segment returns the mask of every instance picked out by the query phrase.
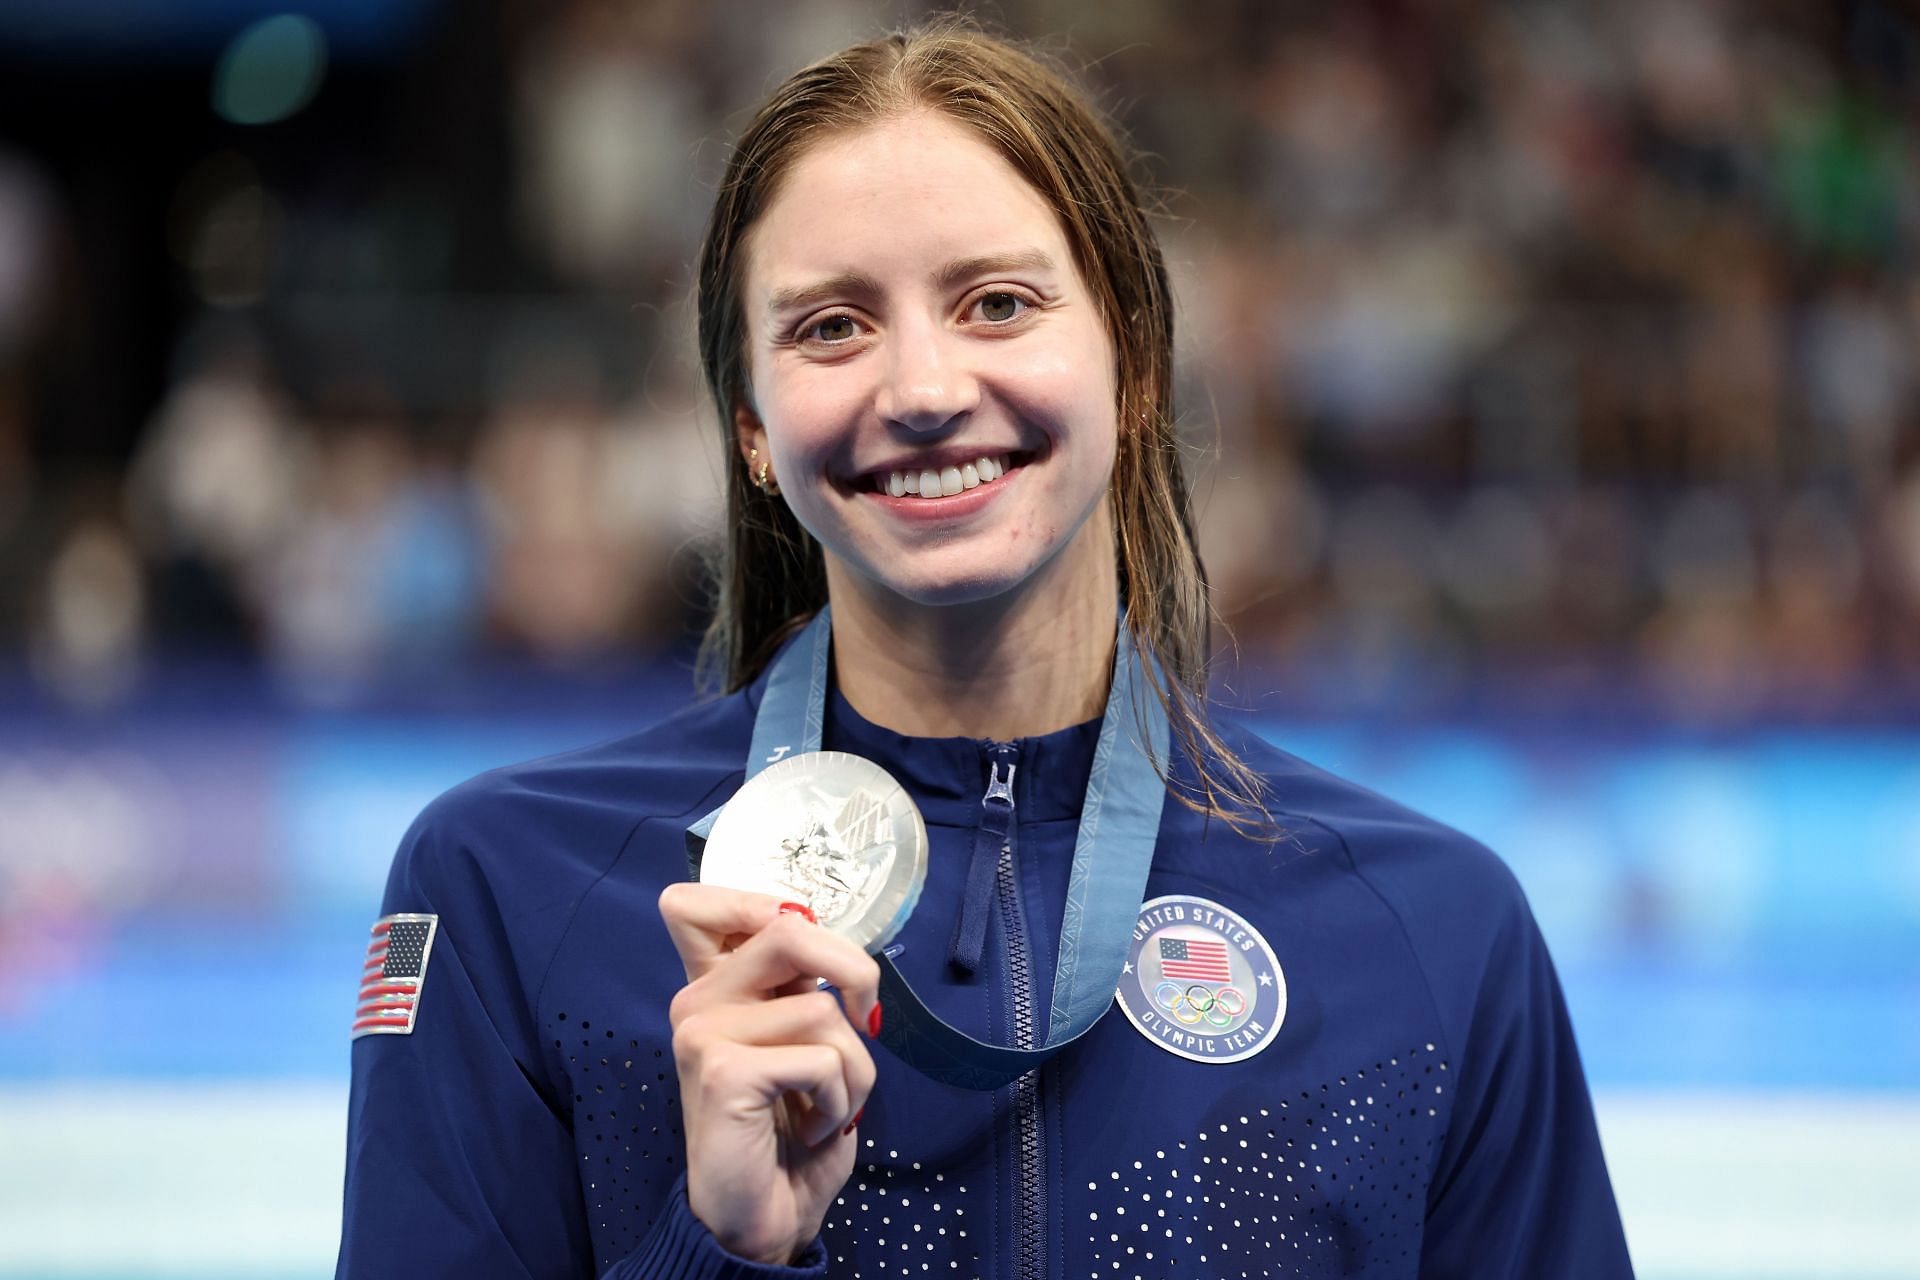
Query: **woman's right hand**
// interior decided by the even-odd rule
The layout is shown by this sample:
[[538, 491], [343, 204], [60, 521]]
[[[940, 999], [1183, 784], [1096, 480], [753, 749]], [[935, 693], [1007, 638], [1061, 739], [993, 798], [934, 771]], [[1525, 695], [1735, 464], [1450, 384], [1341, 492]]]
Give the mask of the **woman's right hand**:
[[[670, 1013], [687, 1149], [689, 1207], [730, 1253], [784, 1266], [806, 1250], [820, 1229], [828, 1207], [852, 1171], [857, 1143], [853, 1128], [876, 1078], [872, 1056], [854, 1026], [877, 1029], [878, 966], [862, 949], [770, 896], [694, 883], [677, 883], [664, 890], [658, 903], [689, 980], [673, 1000]], [[839, 994], [817, 987], [823, 977]]]

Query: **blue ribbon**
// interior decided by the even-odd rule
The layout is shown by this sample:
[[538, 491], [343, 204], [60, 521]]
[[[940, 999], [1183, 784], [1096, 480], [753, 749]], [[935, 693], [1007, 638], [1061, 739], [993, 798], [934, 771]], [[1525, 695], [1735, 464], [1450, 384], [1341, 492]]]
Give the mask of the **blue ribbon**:
[[[880, 998], [887, 1011], [880, 1039], [894, 1054], [934, 1080], [976, 1090], [998, 1089], [1037, 1067], [1092, 1028], [1113, 1001], [1153, 858], [1166, 790], [1153, 761], [1169, 761], [1169, 727], [1161, 703], [1146, 685], [1142, 659], [1121, 619], [1114, 670], [1078, 829], [1061, 930], [1047, 1040], [1037, 1049], [1024, 1050], [981, 1041], [948, 1024], [927, 1007], [887, 955], [879, 955]], [[748, 778], [787, 755], [820, 750], [829, 667], [831, 626], [825, 607], [773, 663], [755, 722], [745, 770]], [[696, 875], [700, 853], [719, 809], [688, 827], [689, 853]]]

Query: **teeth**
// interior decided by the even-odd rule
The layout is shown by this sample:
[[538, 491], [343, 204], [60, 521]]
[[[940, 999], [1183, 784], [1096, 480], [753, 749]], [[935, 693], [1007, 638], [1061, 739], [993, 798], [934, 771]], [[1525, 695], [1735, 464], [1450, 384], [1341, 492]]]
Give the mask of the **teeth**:
[[912, 495], [930, 498], [951, 496], [999, 479], [1007, 470], [1006, 455], [981, 457], [961, 465], [949, 466], [939, 470], [897, 471], [889, 472], [880, 487], [883, 492], [895, 498]]

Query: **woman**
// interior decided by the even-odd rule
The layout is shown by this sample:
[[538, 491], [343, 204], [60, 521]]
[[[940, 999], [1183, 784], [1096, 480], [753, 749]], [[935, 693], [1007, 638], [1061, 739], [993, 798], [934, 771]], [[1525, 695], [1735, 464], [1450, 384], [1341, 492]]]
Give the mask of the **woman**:
[[[1159, 254], [1118, 147], [1060, 76], [1007, 44], [951, 24], [852, 48], [791, 78], [746, 128], [718, 198], [701, 265], [701, 350], [729, 443], [731, 541], [710, 648], [730, 693], [626, 741], [481, 777], [430, 805], [397, 855], [358, 1013], [341, 1275], [1112, 1275], [1627, 1276], [1630, 1272], [1571, 1034], [1545, 948], [1510, 874], [1468, 840], [1205, 718], [1201, 690], [1206, 602], [1172, 430], [1170, 304]], [[747, 775], [812, 744], [873, 759], [902, 781], [924, 814], [931, 847], [921, 906], [879, 963], [793, 902], [685, 880], [687, 852]], [[797, 688], [820, 741], [767, 727]]]

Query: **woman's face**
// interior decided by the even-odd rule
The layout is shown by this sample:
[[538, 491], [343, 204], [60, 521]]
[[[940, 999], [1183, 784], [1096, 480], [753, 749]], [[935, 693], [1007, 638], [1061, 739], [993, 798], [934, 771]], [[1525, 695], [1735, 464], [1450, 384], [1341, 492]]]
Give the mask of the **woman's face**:
[[1033, 583], [1047, 566], [1113, 573], [1109, 520], [1094, 520], [1107, 491], [1116, 449], [1115, 354], [1093, 300], [1074, 267], [1063, 232], [1041, 197], [1004, 160], [963, 128], [934, 113], [915, 113], [816, 144], [799, 159], [749, 236], [746, 297], [752, 405], [735, 416], [742, 449], [760, 449], [798, 521], [821, 543], [835, 590], [851, 575], [908, 601], [936, 606], [988, 599]]

